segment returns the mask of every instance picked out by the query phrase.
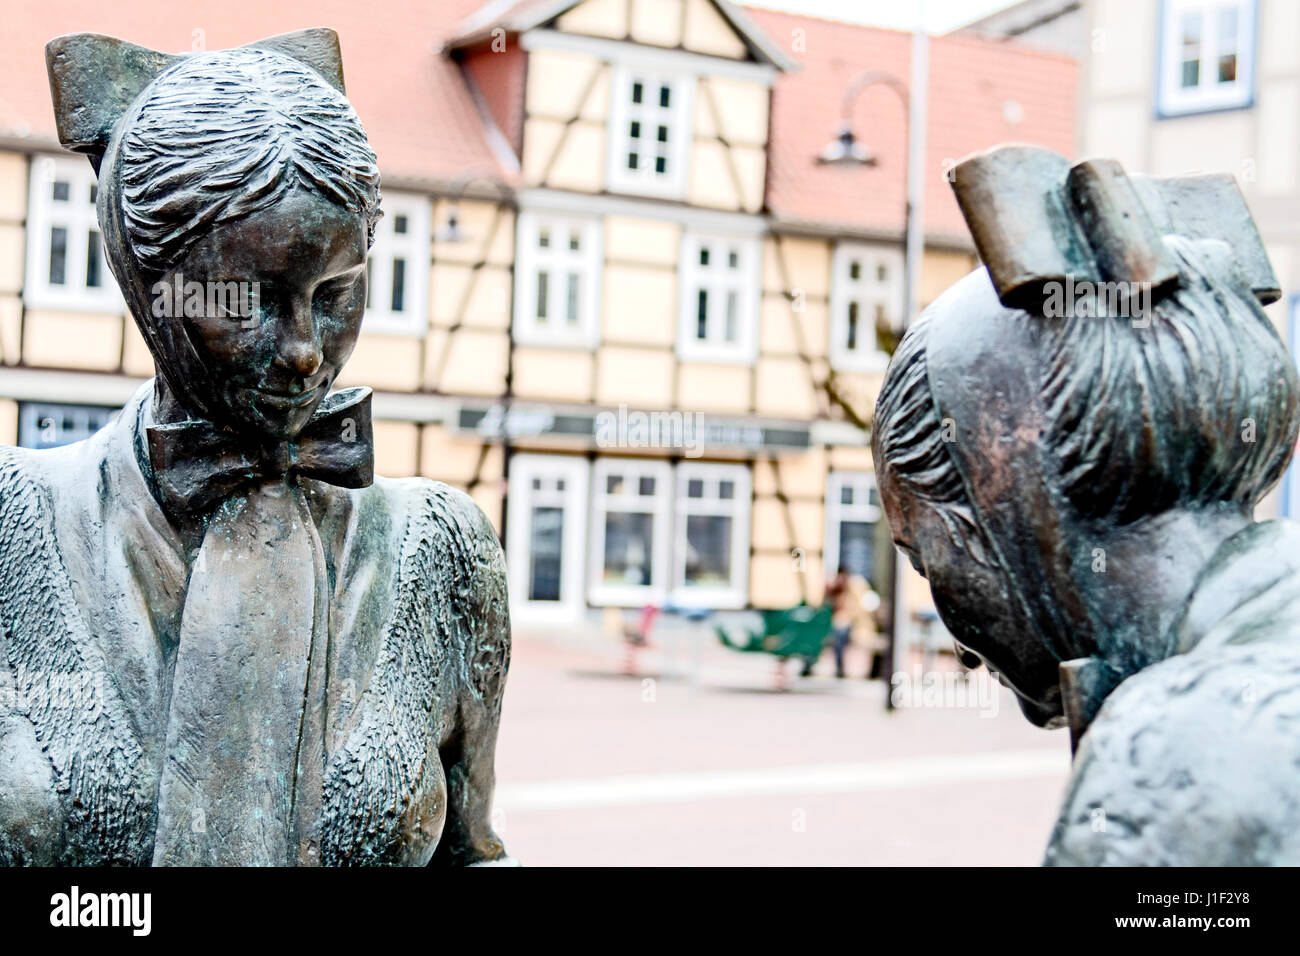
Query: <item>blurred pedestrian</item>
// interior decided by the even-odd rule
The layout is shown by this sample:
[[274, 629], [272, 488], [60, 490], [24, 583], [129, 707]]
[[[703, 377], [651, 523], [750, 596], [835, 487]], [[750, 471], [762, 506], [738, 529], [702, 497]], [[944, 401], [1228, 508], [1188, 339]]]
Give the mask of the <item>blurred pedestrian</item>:
[[865, 578], [850, 571], [846, 565], [840, 565], [835, 575], [826, 586], [825, 599], [832, 607], [831, 649], [834, 655], [837, 679], [845, 677], [844, 654], [850, 643], [858, 642], [876, 652], [876, 630], [873, 613], [879, 606], [880, 600]]

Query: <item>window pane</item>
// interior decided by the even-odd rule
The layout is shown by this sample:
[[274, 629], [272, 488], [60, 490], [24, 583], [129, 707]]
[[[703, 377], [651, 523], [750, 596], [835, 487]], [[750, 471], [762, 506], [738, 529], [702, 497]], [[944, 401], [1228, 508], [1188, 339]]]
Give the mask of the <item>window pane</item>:
[[88, 234], [85, 284], [87, 288], [98, 288], [101, 284], [101, 265], [102, 259], [100, 245], [100, 233], [96, 230], [90, 230]]
[[1183, 88], [1198, 87], [1200, 79], [1201, 16], [1199, 12], [1189, 12], [1182, 17], [1181, 74], [1180, 83]]
[[671, 95], [669, 86], [661, 86], [660, 91], [660, 97], [659, 104], [661, 108], [669, 108]]
[[405, 260], [401, 258], [394, 258], [392, 273], [391, 312], [404, 312], [404, 294]]
[[707, 515], [692, 515], [687, 517], [686, 538], [685, 585], [690, 586], [725, 586], [730, 584], [731, 572], [731, 542], [732, 520], [731, 516]]
[[57, 404], [23, 402], [19, 405], [17, 439], [19, 446], [33, 448], [53, 448], [88, 438], [109, 422], [115, 413], [116, 409], [93, 406], [69, 406]]
[[738, 250], [733, 249], [728, 252], [728, 264], [729, 268], [734, 270], [739, 268], [740, 257], [739, 256]]
[[719, 499], [729, 500], [734, 498], [734, 494], [735, 486], [733, 481], [724, 479], [719, 482], [718, 495]]
[[633, 586], [648, 586], [651, 582], [651, 574], [653, 551], [653, 515], [645, 513], [624, 513], [612, 512], [606, 515], [603, 572], [602, 576], [605, 583]]
[[640, 104], [643, 100], [643, 85], [639, 82], [634, 82], [632, 88], [632, 99], [633, 103]]
[[877, 281], [883, 283], [887, 281], [889, 276], [889, 271], [887, 265], [883, 263], [877, 264]]
[[536, 317], [544, 321], [548, 316], [549, 282], [549, 274], [544, 271], [539, 271], [537, 275], [537, 288]]
[[848, 306], [847, 331], [846, 349], [850, 350], [856, 350], [858, 342], [859, 310], [859, 303], [856, 301], [851, 301]]
[[578, 321], [579, 293], [579, 277], [576, 273], [570, 272], [567, 277], [566, 314], [566, 322], [571, 325], [575, 325]]
[[849, 264], [849, 277], [853, 280], [858, 280], [861, 275], [861, 263], [857, 260], [852, 260]]
[[394, 233], [399, 234], [405, 234], [407, 231], [408, 221], [406, 215], [398, 215], [394, 217]]
[[667, 160], [665, 156], [660, 155], [655, 157], [655, 172], [658, 174], [665, 174], [667, 167]]
[[736, 291], [728, 290], [726, 300], [725, 329], [725, 340], [732, 343], [737, 342], [737, 305], [738, 295]]
[[1237, 35], [1238, 13], [1237, 8], [1220, 9], [1218, 16], [1218, 83], [1230, 83], [1236, 81], [1237, 69], [1237, 52], [1238, 48]]
[[634, 152], [629, 152], [627, 159], [627, 165], [628, 169], [635, 170], [639, 168], [639, 158], [638, 154]]
[[840, 502], [841, 504], [850, 505], [854, 502], [854, 490], [852, 486], [847, 484], [841, 487]]
[[550, 235], [549, 230], [544, 229], [539, 231], [538, 236], [538, 246], [542, 248], [549, 248], [550, 244]]
[[630, 138], [636, 139], [640, 137], [640, 131], [641, 125], [639, 121], [631, 121], [630, 125], [629, 134]]
[[860, 521], [842, 521], [839, 526], [840, 534], [837, 570], [840, 565], [846, 567], [850, 572], [861, 576], [869, 581], [874, 577], [874, 524]]
[[52, 183], [52, 200], [65, 202], [69, 200], [70, 194], [70, 183], [66, 181], [57, 180]]
[[534, 507], [531, 514], [529, 600], [538, 601], [559, 601], [560, 595], [563, 524], [563, 509], [559, 507]]
[[576, 231], [571, 231], [569, 234], [569, 249], [572, 251], [580, 251], [581, 247], [581, 243], [580, 234]]
[[697, 320], [696, 337], [700, 340], [705, 340], [708, 336], [708, 291], [702, 288], [697, 291]]
[[623, 479], [621, 475], [611, 474], [606, 477], [606, 494], [617, 494], [622, 491]]
[[90, 185], [89, 196], [89, 204], [93, 206], [97, 201], [98, 190], [97, 183], [93, 183]]
[[710, 252], [708, 246], [701, 246], [699, 252], [699, 262], [701, 266], [708, 267], [710, 260]]
[[641, 477], [639, 480], [639, 494], [642, 496], [654, 496], [656, 480], [652, 477]]
[[667, 126], [663, 125], [659, 125], [657, 129], [657, 141], [660, 143], [667, 144], [669, 137], [669, 131]]
[[49, 283], [53, 285], [64, 285], [66, 280], [67, 230], [61, 227], [51, 228], [51, 238], [49, 262]]
[[703, 479], [688, 479], [688, 485], [687, 496], [690, 498], [703, 498]]

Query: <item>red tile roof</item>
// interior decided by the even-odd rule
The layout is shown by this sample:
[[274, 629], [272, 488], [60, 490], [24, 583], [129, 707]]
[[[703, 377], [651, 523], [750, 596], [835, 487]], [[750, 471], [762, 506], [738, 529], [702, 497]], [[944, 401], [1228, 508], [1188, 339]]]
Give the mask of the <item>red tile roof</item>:
[[[462, 176], [477, 176], [513, 186], [517, 174], [495, 149], [460, 67], [438, 52], [486, 6], [482, 0], [389, 0], [371, 5], [351, 0], [214, 4], [207, 0], [143, 0], [114, 6], [98, 0], [42, 0], [15, 6], [0, 37], [0, 140], [24, 139], [46, 148], [55, 142], [43, 51], [46, 40], [62, 33], [94, 30], [167, 51], [189, 50], [197, 40], [214, 50], [309, 26], [330, 25], [340, 33], [348, 93], [365, 124], [388, 184], [444, 186]], [[905, 175], [904, 117], [901, 105], [887, 89], [873, 87], [860, 98], [855, 115], [857, 135], [880, 159], [875, 168], [848, 169], [819, 167], [813, 159], [837, 129], [844, 89], [866, 68], [909, 78], [910, 35], [752, 8], [741, 8], [801, 69], [779, 75], [774, 92], [767, 203], [778, 221], [870, 233], [896, 234], [901, 228]], [[1076, 64], [1065, 57], [964, 36], [932, 37], [925, 215], [927, 233], [965, 240], [966, 231], [943, 174], [947, 164], [971, 152], [1008, 140], [1038, 143], [1068, 154], [1074, 153]], [[484, 84], [480, 69], [479, 88], [486, 106], [510, 124], [516, 121], [501, 97], [522, 94], [522, 83]], [[499, 1], [492, 6], [515, 14], [541, 0]], [[802, 44], [792, 44], [795, 29], [804, 31]], [[502, 14], [489, 10], [488, 22], [497, 22]]]
[[[906, 184], [906, 125], [903, 105], [891, 89], [871, 86], [858, 98], [853, 117], [858, 141], [879, 158], [875, 167], [842, 168], [816, 165], [815, 157], [833, 137], [839, 125], [845, 90], [864, 70], [879, 70], [910, 82], [911, 34], [750, 8], [751, 17], [800, 62], [800, 70], [780, 76], [774, 92], [769, 149], [768, 205], [778, 220], [856, 231], [896, 234], [901, 231]], [[927, 139], [923, 212], [927, 235], [966, 241], [967, 231], [945, 176], [952, 163], [969, 154], [1008, 141], [1040, 144], [1071, 156], [1075, 151], [1077, 62], [1064, 56], [971, 37], [950, 35], [930, 37]], [[795, 45], [796, 30], [803, 30], [802, 43]]]
[[365, 125], [387, 182], [436, 185], [470, 172], [510, 183], [513, 175], [500, 164], [489, 146], [484, 127], [456, 64], [437, 54], [460, 20], [482, 5], [483, 0], [385, 0], [379, 3], [339, 0], [213, 3], [209, 0], [136, 0], [129, 4], [104, 3], [100, 0], [39, 0], [10, 6], [0, 33], [0, 138], [32, 138], [45, 147], [56, 142], [44, 56], [45, 42], [60, 34], [83, 31], [104, 33], [167, 52], [189, 51], [199, 37], [208, 49], [231, 47], [292, 30], [324, 25], [339, 32], [348, 94]]

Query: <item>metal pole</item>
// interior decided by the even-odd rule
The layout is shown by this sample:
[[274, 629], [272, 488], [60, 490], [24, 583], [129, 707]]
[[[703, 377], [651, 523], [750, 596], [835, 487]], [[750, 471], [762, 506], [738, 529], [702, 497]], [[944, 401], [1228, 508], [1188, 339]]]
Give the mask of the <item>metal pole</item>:
[[[902, 319], [904, 328], [912, 322], [920, 300], [920, 281], [924, 250], [923, 202], [928, 94], [928, 63], [929, 39], [918, 10], [918, 22], [912, 33], [910, 89], [908, 99], [907, 144], [907, 179], [903, 238], [904, 250], [904, 290]], [[885, 710], [892, 711], [892, 679], [899, 666], [908, 667], [909, 632], [902, 591], [901, 554], [895, 549], [893, 557], [893, 576], [890, 620], [891, 629], [883, 676], [886, 683]]]

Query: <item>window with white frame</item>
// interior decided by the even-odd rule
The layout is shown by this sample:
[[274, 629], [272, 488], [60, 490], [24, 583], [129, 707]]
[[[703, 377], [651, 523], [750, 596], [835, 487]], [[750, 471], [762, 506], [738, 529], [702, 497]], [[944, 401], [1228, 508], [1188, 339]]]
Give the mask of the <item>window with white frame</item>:
[[679, 282], [681, 293], [679, 308], [678, 353], [684, 359], [729, 362], [753, 362], [757, 356], [758, 244], [754, 238], [705, 236], [688, 233], [683, 237]]
[[88, 438], [107, 425], [118, 413], [119, 409], [115, 407], [36, 402], [22, 402], [19, 406], [18, 444], [22, 447], [42, 449], [58, 447]]
[[880, 371], [887, 365], [888, 357], [879, 347], [877, 327], [897, 327], [902, 319], [904, 283], [903, 257], [900, 251], [889, 247], [854, 244], [839, 244], [832, 258], [830, 345], [830, 360], [836, 368], [852, 371]]
[[824, 566], [828, 574], [833, 574], [841, 567], [875, 585], [875, 534], [881, 511], [875, 476], [869, 472], [832, 472], [828, 478], [826, 504], [827, 522], [824, 556]]
[[367, 262], [368, 283], [367, 306], [362, 331], [421, 336], [426, 332], [428, 319], [428, 283], [431, 264], [430, 236], [431, 206], [429, 198], [423, 195], [386, 192], [382, 200], [383, 215], [376, 225], [374, 239]]
[[608, 178], [610, 190], [679, 199], [685, 192], [690, 144], [693, 133], [691, 115], [694, 81], [692, 77], [630, 67], [618, 67], [613, 73], [609, 128]]
[[520, 212], [518, 219], [515, 288], [515, 338], [519, 343], [534, 345], [595, 346], [598, 337], [599, 321], [598, 302], [600, 269], [602, 258], [600, 220]]
[[85, 158], [37, 156], [31, 162], [27, 232], [27, 265], [24, 298], [29, 307], [119, 312], [125, 308], [117, 284], [108, 269], [96, 215], [97, 181], [93, 170]]
[[661, 601], [667, 586], [671, 469], [667, 462], [621, 459], [600, 459], [595, 462], [592, 487], [593, 517], [592, 528], [591, 603], [631, 606]]
[[676, 472], [674, 555], [674, 599], [678, 604], [725, 608], [743, 607], [746, 602], [746, 587], [749, 558], [750, 473], [745, 465], [705, 463], [681, 463]]
[[1197, 112], [1248, 106], [1253, 96], [1256, 0], [1164, 0], [1161, 10], [1157, 111], [1162, 116], [1174, 116]]

